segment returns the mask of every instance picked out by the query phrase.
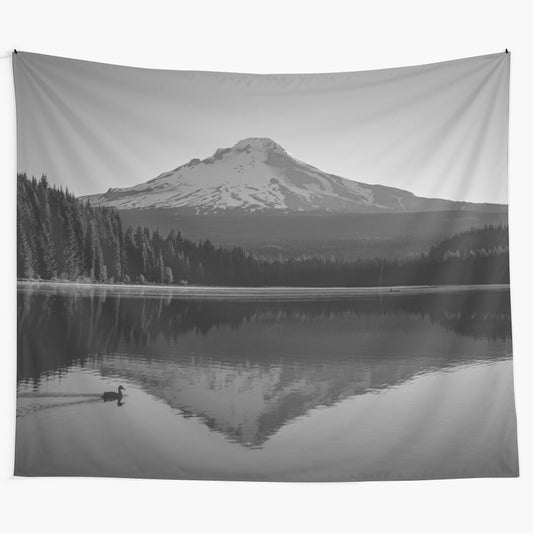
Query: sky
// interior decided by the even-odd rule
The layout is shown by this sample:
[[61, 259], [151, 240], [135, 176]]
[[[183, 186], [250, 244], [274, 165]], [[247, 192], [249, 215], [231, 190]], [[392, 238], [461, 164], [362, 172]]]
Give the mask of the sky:
[[362, 182], [397, 187], [422, 196], [477, 202], [507, 203], [507, 171], [509, 54], [494, 54], [422, 66], [333, 74], [247, 74], [141, 69], [21, 52], [13, 56], [17, 111], [18, 171], [39, 177], [45, 172], [51, 184], [66, 187], [76, 195], [99, 193], [113, 187], [126, 187], [141, 183], [196, 158], [207, 158], [219, 148], [230, 147], [247, 137], [269, 137], [286, 149], [291, 155], [326, 172]]

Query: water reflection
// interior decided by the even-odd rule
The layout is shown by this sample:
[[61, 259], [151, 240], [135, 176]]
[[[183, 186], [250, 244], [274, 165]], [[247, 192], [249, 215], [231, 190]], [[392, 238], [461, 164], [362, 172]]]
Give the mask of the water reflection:
[[[481, 363], [491, 363], [511, 357], [511, 326], [508, 290], [409, 295], [395, 294], [336, 300], [308, 301], [194, 301], [167, 296], [130, 297], [105, 288], [86, 288], [81, 292], [64, 288], [20, 287], [18, 298], [18, 380], [20, 393], [39, 392], [44, 379], [82, 370], [96, 372], [107, 381], [134, 385], [183, 414], [197, 418], [209, 428], [246, 447], [259, 448], [289, 422], [320, 406], [331, 406], [345, 399], [399, 386], [418, 376]], [[30, 407], [23, 407], [19, 414], [33, 412]]]

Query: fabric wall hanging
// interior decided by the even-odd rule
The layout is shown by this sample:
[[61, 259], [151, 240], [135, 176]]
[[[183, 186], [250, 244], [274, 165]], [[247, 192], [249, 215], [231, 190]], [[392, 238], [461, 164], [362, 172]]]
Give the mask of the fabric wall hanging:
[[18, 340], [17, 411], [15, 474], [27, 476], [106, 476], [191, 479], [293, 481], [344, 481], [517, 476], [518, 465], [513, 387], [508, 248], [507, 170], [509, 54], [503, 53], [414, 67], [349, 73], [264, 75], [139, 69], [21, 52], [13, 54], [17, 106], [18, 168], [17, 184]]

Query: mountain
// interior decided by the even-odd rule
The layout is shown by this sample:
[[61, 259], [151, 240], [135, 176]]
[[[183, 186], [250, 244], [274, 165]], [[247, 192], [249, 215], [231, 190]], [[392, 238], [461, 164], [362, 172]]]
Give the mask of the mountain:
[[[408, 212], [458, 210], [481, 205], [418, 197], [407, 191], [386, 186], [366, 184], [327, 173], [295, 158], [277, 143], [267, 138], [248, 138], [240, 141], [231, 148], [219, 149], [210, 157], [204, 160], [194, 159], [145, 183], [126, 188], [111, 188], [105, 193], [82, 197], [95, 206], [110, 206], [122, 209], [172, 208], [201, 214], [228, 212], [265, 212], [274, 210], [288, 212], [363, 213]], [[482, 207], [490, 210], [492, 206], [486, 204]]]

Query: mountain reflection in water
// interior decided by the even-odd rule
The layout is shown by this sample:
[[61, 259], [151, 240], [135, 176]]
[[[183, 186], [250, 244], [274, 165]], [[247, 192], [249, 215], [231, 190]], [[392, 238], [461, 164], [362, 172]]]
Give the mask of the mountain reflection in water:
[[[290, 421], [318, 407], [333, 405], [344, 399], [398, 386], [422, 374], [438, 373], [458, 367], [507, 359], [511, 354], [511, 322], [508, 290], [413, 295], [391, 294], [359, 297], [351, 299], [311, 301], [198, 301], [166, 296], [131, 297], [101, 287], [87, 288], [81, 291], [66, 287], [42, 290], [38, 286], [18, 288], [18, 389], [39, 391], [41, 380], [82, 369], [98, 371], [100, 375], [126, 385], [131, 383], [185, 415], [194, 417], [232, 441], [248, 447], [260, 447]], [[96, 391], [76, 391], [89, 394]]]

